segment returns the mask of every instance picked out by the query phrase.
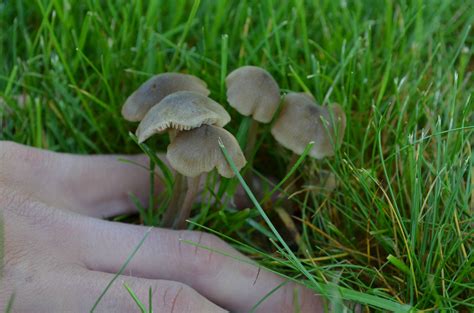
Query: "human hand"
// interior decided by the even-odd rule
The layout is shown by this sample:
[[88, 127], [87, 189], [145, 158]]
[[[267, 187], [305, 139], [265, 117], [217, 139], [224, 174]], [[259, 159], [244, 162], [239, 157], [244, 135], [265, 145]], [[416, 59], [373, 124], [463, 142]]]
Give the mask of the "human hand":
[[[131, 212], [135, 209], [127, 196], [132, 192], [145, 203], [149, 189], [148, 173], [131, 164], [117, 161], [118, 156], [80, 156], [56, 153], [30, 148], [9, 142], [0, 142], [0, 216], [3, 215], [4, 261], [0, 287], [0, 309], [4, 307], [14, 293], [13, 312], [89, 312], [94, 303], [147, 231], [148, 227], [105, 221], [98, 218]], [[148, 298], [148, 288], [153, 290], [153, 308], [159, 312], [247, 312], [270, 291], [285, 281], [281, 278], [260, 268], [217, 237], [201, 232], [153, 229], [123, 273], [106, 294], [95, 312], [132, 312], [138, 310], [123, 286], [125, 281], [143, 302]], [[298, 305], [301, 312], [322, 312], [321, 299], [308, 290], [293, 283], [287, 283], [262, 303], [256, 312], [292, 312]], [[130, 160], [146, 165], [147, 159], [142, 156], [125, 156]], [[195, 242], [210, 249], [201, 249], [182, 240]], [[222, 252], [233, 257], [225, 256], [214, 251]], [[295, 290], [298, 295], [295, 304]]]

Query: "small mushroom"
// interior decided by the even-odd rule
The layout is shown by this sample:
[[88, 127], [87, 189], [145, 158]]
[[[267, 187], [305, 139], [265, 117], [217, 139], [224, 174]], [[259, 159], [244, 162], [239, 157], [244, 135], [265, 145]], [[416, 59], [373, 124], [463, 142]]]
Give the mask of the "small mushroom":
[[269, 123], [277, 110], [280, 102], [280, 89], [277, 83], [271, 75], [265, 70], [259, 67], [253, 66], [244, 66], [235, 70], [228, 75], [226, 79], [227, 91], [227, 99], [230, 105], [234, 108], [241, 114], [245, 116], [252, 116], [252, 121], [249, 129], [245, 154], [249, 158], [255, 143], [258, 130], [258, 122], [263, 123]]
[[226, 79], [227, 91], [227, 99], [230, 105], [234, 108], [241, 114], [247, 116], [252, 116], [254, 120], [264, 123], [269, 123], [277, 110], [280, 99], [280, 90], [278, 85], [270, 73], [260, 67], [252, 66], [244, 66], [235, 70], [228, 75]]
[[202, 125], [201, 127], [188, 131], [179, 132], [173, 141], [168, 147], [167, 152], [167, 158], [173, 168], [184, 176], [191, 177], [196, 177], [203, 173], [209, 172], [216, 168], [219, 174], [224, 177], [229, 178], [233, 177], [234, 173], [222, 153], [218, 144], [219, 138], [227, 149], [238, 169], [241, 169], [246, 163], [245, 158], [235, 137], [225, 129], [212, 125]]
[[165, 97], [157, 104], [150, 109], [138, 126], [136, 133], [140, 143], [144, 141], [154, 134], [159, 134], [172, 129], [177, 131], [188, 130], [199, 127], [204, 124], [216, 125], [222, 127], [230, 121], [230, 117], [227, 111], [219, 104], [213, 100], [201, 94], [190, 91], [180, 91]]
[[[160, 134], [168, 131], [172, 145], [176, 137], [183, 131], [188, 131], [209, 124], [214, 124], [218, 126], [225, 126], [230, 120], [230, 116], [221, 105], [209, 98], [201, 94], [190, 91], [179, 91], [167, 96], [149, 110], [138, 126], [136, 133], [140, 143], [144, 141], [154, 134]], [[168, 207], [162, 219], [162, 226], [167, 227], [173, 226], [174, 227], [182, 227], [185, 219], [189, 216], [183, 215], [182, 211], [187, 209], [188, 215], [196, 194], [199, 183], [199, 177], [186, 179], [192, 176], [177, 171], [175, 174], [175, 180], [173, 188], [173, 193]], [[185, 216], [179, 224], [177, 216]]]
[[[288, 167], [289, 172], [309, 143], [314, 142], [313, 146], [309, 153], [310, 156], [317, 159], [333, 155], [342, 142], [346, 123], [345, 113], [339, 105], [335, 104], [328, 107], [318, 106], [312, 96], [306, 93], [293, 93], [286, 94], [283, 101], [282, 108], [271, 130], [272, 134], [277, 141], [286, 148], [294, 152]], [[305, 251], [305, 243], [301, 238], [293, 222], [290, 217], [292, 213], [291, 204], [286, 199], [285, 209], [277, 208], [277, 212], [289, 232], [302, 251]], [[292, 193], [291, 185], [293, 181], [292, 177], [289, 177], [283, 187], [288, 193]]]
[[328, 107], [318, 106], [307, 94], [301, 93], [290, 93], [285, 96], [282, 109], [271, 130], [272, 136], [282, 145], [296, 154], [300, 155], [311, 141], [314, 145], [308, 154], [312, 157], [318, 159], [334, 155], [336, 149], [341, 145], [346, 124], [346, 117], [344, 112], [338, 104], [333, 104]]
[[185, 225], [185, 220], [189, 217], [198, 189], [200, 177], [204, 173], [211, 172], [215, 167], [220, 175], [227, 178], [233, 177], [234, 173], [228, 163], [219, 147], [219, 139], [227, 149], [231, 158], [239, 170], [246, 165], [246, 160], [235, 137], [223, 128], [211, 125], [202, 125], [201, 127], [186, 131], [182, 131], [177, 134], [173, 141], [168, 147], [166, 156], [172, 168], [182, 175], [189, 178], [188, 188], [185, 197], [173, 226], [175, 228], [183, 228]]
[[176, 73], [163, 73], [154, 76], [141, 85], [139, 88], [128, 97], [122, 108], [122, 115], [126, 120], [135, 122], [143, 119], [143, 118], [150, 108], [159, 102], [165, 97], [175, 92], [184, 90], [196, 92], [206, 96], [210, 93], [205, 82], [194, 76], [186, 74]]

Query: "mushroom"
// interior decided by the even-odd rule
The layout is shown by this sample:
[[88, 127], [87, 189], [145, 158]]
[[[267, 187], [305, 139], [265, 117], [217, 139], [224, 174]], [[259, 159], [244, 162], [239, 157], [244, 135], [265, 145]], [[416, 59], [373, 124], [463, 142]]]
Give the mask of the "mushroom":
[[196, 177], [203, 173], [212, 171], [215, 167], [219, 174], [226, 178], [232, 178], [234, 173], [222, 153], [218, 144], [219, 138], [227, 149], [237, 168], [241, 169], [245, 165], [246, 161], [244, 156], [237, 141], [233, 135], [223, 128], [213, 125], [202, 125], [201, 127], [188, 131], [179, 132], [173, 141], [168, 147], [167, 152], [167, 158], [173, 168], [179, 173], [188, 177]]
[[[205, 96], [195, 92], [189, 91], [180, 91], [167, 96], [157, 104], [151, 108], [141, 121], [136, 132], [139, 142], [143, 142], [155, 133], [162, 133], [166, 131], [173, 130], [177, 131], [188, 130], [201, 126], [203, 124], [214, 124], [223, 127], [230, 121], [230, 117], [227, 111], [219, 104], [213, 100]], [[175, 134], [171, 134], [171, 138]]]
[[[272, 134], [277, 141], [286, 148], [294, 152], [288, 167], [288, 173], [294, 165], [294, 164], [310, 142], [315, 142], [308, 154], [312, 157], [318, 159], [333, 155], [335, 151], [341, 144], [346, 124], [346, 119], [345, 114], [341, 107], [337, 104], [333, 104], [328, 107], [324, 107], [317, 105], [314, 98], [310, 95], [306, 93], [297, 93], [293, 92], [286, 95], [283, 101], [282, 108], [271, 130]], [[305, 251], [305, 242], [301, 238], [291, 217], [292, 208], [286, 205], [286, 209], [277, 206], [276, 210], [283, 223], [292, 235], [294, 240], [299, 246], [302, 251]], [[289, 178], [283, 186], [291, 194], [291, 190], [292, 178]]]
[[165, 97], [175, 92], [184, 90], [196, 92], [206, 96], [210, 93], [205, 82], [194, 76], [186, 74], [176, 73], [163, 73], [154, 76], [141, 85], [139, 88], [128, 97], [122, 108], [122, 116], [129, 121], [141, 121], [150, 108], [159, 102]]
[[[230, 121], [230, 115], [217, 102], [201, 94], [190, 91], [179, 91], [165, 97], [158, 103], [149, 110], [140, 123], [137, 129], [136, 134], [140, 143], [144, 141], [154, 134], [168, 133], [172, 144], [175, 137], [179, 132], [199, 127], [205, 124], [214, 124], [222, 127]], [[186, 181], [185, 177], [178, 171], [175, 175], [175, 180], [173, 188], [173, 194], [168, 208], [163, 217], [162, 222], [163, 226], [172, 226], [177, 212], [181, 211], [183, 202], [190, 197], [193, 192], [195, 193], [199, 179]]]
[[282, 109], [271, 130], [272, 136], [282, 145], [293, 152], [294, 154], [301, 155], [306, 147], [311, 142], [315, 142], [309, 153], [311, 157], [318, 159], [334, 155], [336, 149], [341, 145], [346, 124], [346, 116], [341, 106], [337, 104], [333, 104], [328, 107], [318, 106], [312, 97], [304, 93], [290, 93], [285, 96]]
[[183, 228], [185, 225], [185, 221], [189, 216], [198, 190], [201, 174], [212, 171], [215, 167], [220, 175], [227, 178], [233, 177], [234, 173], [225, 158], [218, 144], [219, 139], [227, 149], [231, 158], [239, 170], [246, 165], [246, 160], [235, 137], [223, 128], [212, 125], [202, 125], [201, 127], [186, 131], [179, 132], [168, 147], [166, 156], [172, 168], [182, 175], [189, 178], [188, 188], [182, 204], [179, 209], [179, 212], [173, 224], [173, 228]]
[[263, 123], [269, 123], [277, 110], [280, 102], [280, 90], [278, 85], [270, 73], [260, 67], [252, 66], [243, 66], [233, 71], [226, 77], [227, 93], [227, 99], [230, 105], [234, 108], [241, 114], [247, 116], [252, 116], [252, 121], [249, 129], [245, 154], [249, 159], [251, 151], [255, 144], [258, 127], [258, 122]]

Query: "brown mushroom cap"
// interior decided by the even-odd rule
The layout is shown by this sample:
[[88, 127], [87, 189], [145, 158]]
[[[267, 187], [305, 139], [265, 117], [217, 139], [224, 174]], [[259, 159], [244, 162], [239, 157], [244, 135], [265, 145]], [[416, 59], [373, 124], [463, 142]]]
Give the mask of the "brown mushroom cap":
[[140, 143], [144, 141], [156, 133], [162, 133], [170, 129], [175, 129], [179, 131], [188, 130], [199, 127], [204, 124], [216, 125], [222, 127], [230, 121], [230, 117], [227, 111], [219, 104], [213, 100], [205, 96], [195, 92], [187, 91], [180, 91], [167, 96], [161, 101], [150, 109], [138, 126], [136, 133]]
[[195, 177], [203, 173], [212, 171], [216, 167], [219, 174], [224, 177], [229, 178], [233, 177], [234, 173], [229, 165], [222, 152], [219, 145], [219, 138], [228, 151], [231, 158], [239, 170], [246, 165], [246, 160], [240, 147], [237, 141], [233, 135], [224, 129], [216, 126], [208, 125], [202, 125], [201, 127], [186, 131], [179, 132], [173, 141], [168, 147], [166, 156], [170, 164], [176, 171], [185, 176], [190, 177]]
[[320, 160], [324, 157], [334, 155], [335, 151], [340, 145], [342, 141], [346, 124], [346, 119], [345, 114], [341, 107], [337, 104], [333, 104], [328, 107], [323, 107], [316, 104], [307, 94], [299, 93], [289, 93], [285, 97], [281, 111], [271, 130], [272, 134], [277, 141], [285, 147], [300, 155], [308, 144], [313, 141], [314, 145], [308, 155]]
[[252, 115], [254, 120], [264, 123], [270, 122], [278, 107], [280, 100], [280, 90], [278, 84], [270, 74], [265, 70], [255, 66], [245, 66], [237, 69], [230, 73], [226, 78], [227, 92], [227, 99], [230, 105], [234, 108], [241, 114], [247, 116]]
[[176, 73], [164, 73], [154, 76], [148, 80], [129, 96], [122, 108], [122, 114], [125, 119], [131, 121], [141, 121], [150, 108], [162, 100], [166, 96], [175, 92], [184, 90], [196, 92], [206, 96], [210, 93], [205, 82], [194, 76], [186, 74]]

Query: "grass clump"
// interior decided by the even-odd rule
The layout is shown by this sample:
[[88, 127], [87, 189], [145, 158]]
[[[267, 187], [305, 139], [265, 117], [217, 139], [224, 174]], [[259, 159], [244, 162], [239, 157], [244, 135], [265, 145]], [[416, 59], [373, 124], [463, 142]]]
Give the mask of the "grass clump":
[[[339, 102], [347, 114], [347, 126], [343, 144], [335, 156], [321, 162], [308, 159], [296, 169], [297, 189], [290, 201], [296, 209], [294, 217], [306, 249], [293, 249], [298, 265], [292, 263], [263, 222], [255, 206], [242, 211], [231, 210], [224, 196], [235, 191], [237, 180], [223, 181], [215, 191], [215, 176], [208, 177], [205, 201], [194, 212], [193, 229], [200, 225], [219, 234], [270, 269], [309, 285], [303, 277], [307, 271], [318, 283], [333, 283], [349, 291], [341, 297], [349, 299], [353, 290], [372, 311], [389, 309], [380, 305], [385, 299], [426, 311], [473, 311], [473, 246], [474, 175], [472, 154], [473, 110], [474, 4], [463, 0], [403, 1], [258, 1], [193, 1], [161, 2], [99, 1], [0, 1], [0, 97], [0, 138], [54, 150], [78, 153], [139, 153], [139, 148], [128, 134], [136, 125], [124, 122], [120, 115], [120, 109], [127, 96], [149, 77], [159, 72], [178, 71], [196, 75], [207, 82], [213, 99], [223, 104], [233, 117], [227, 128], [243, 142], [248, 122], [226, 104], [225, 78], [230, 71], [242, 65], [258, 65], [271, 72], [284, 92], [291, 90], [311, 92], [319, 103]], [[275, 143], [267, 127], [261, 127], [253, 161], [256, 173], [281, 180], [286, 176], [290, 153]], [[321, 169], [334, 173], [339, 186], [332, 192], [320, 192], [316, 179]], [[268, 192], [261, 206], [274, 224], [277, 220]], [[164, 139], [154, 139], [142, 149], [165, 147]], [[142, 210], [149, 224], [157, 223], [156, 212]]]

